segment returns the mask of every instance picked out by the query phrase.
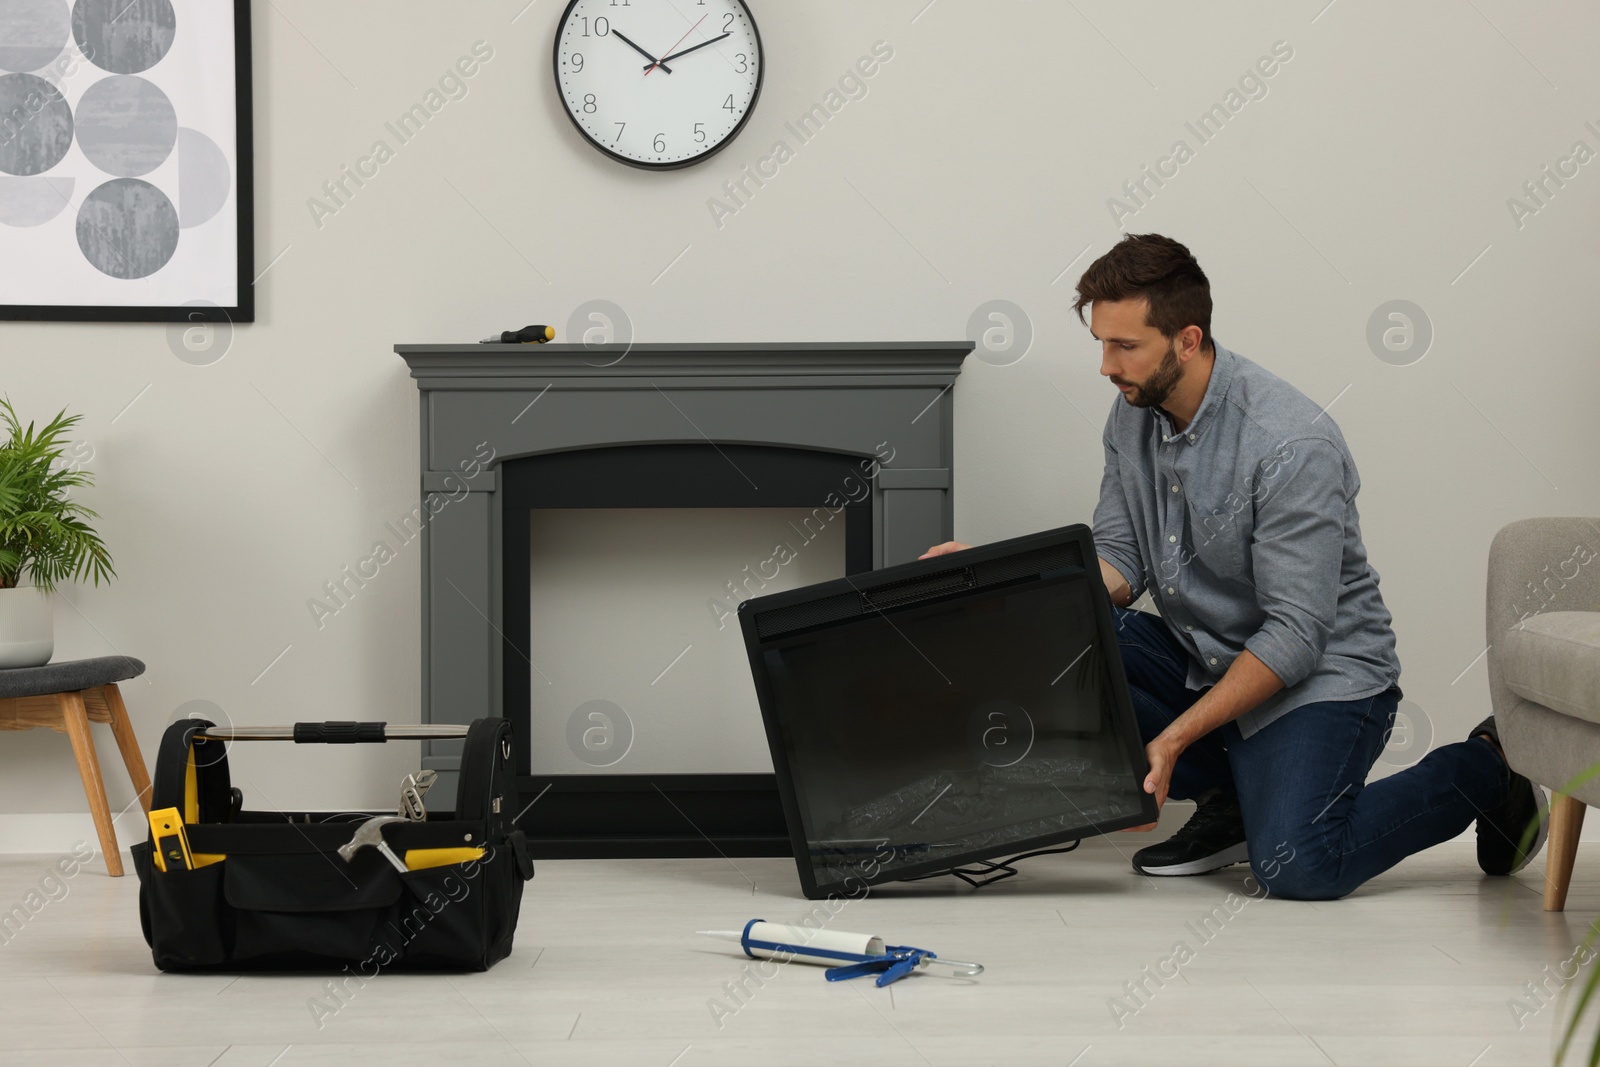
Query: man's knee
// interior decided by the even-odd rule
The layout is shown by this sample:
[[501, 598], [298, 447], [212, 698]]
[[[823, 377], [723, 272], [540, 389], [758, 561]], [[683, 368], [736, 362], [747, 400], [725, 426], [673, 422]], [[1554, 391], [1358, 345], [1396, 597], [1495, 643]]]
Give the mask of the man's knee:
[[1352, 882], [1342, 863], [1319, 842], [1285, 838], [1275, 843], [1258, 844], [1252, 841], [1250, 848], [1250, 863], [1253, 875], [1259, 886], [1258, 895], [1309, 901], [1338, 899], [1353, 891], [1360, 883]]
[[1157, 685], [1171, 676], [1183, 676], [1185, 665], [1182, 651], [1175, 651], [1160, 619], [1152, 614], [1114, 607], [1115, 636], [1129, 681], [1137, 684], [1146, 681]]

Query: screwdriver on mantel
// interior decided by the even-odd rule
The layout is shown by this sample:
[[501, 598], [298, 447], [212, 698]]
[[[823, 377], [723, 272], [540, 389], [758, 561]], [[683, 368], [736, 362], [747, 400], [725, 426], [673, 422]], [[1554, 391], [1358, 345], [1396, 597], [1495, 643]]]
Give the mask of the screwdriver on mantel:
[[554, 327], [542, 325], [530, 325], [518, 331], [505, 331], [500, 334], [486, 338], [479, 343], [490, 344], [542, 344], [554, 340], [556, 333]]

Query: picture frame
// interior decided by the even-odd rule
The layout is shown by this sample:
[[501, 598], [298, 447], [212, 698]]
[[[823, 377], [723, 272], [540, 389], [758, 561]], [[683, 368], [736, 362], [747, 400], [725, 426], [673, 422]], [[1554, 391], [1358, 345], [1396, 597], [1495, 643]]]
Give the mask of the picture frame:
[[241, 0], [0, 0], [0, 258], [10, 269], [0, 274], [0, 320], [138, 322], [253, 322], [254, 251], [251, 2]]

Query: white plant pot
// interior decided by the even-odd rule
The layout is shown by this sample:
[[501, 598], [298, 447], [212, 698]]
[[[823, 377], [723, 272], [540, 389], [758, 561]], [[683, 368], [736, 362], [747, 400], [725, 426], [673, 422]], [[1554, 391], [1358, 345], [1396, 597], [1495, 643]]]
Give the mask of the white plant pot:
[[50, 596], [32, 587], [0, 589], [0, 668], [34, 667], [48, 664], [53, 654], [53, 602]]

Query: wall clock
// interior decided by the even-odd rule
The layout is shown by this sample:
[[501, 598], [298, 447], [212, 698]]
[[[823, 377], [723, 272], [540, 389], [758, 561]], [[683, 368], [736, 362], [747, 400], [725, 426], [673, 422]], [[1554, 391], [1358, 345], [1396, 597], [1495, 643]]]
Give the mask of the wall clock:
[[759, 96], [765, 64], [758, 29], [744, 0], [571, 0], [558, 26], [554, 50], [554, 74], [561, 100], [572, 122], [592, 145], [615, 160], [646, 169], [672, 169], [704, 161], [729, 143], [746, 124]]

